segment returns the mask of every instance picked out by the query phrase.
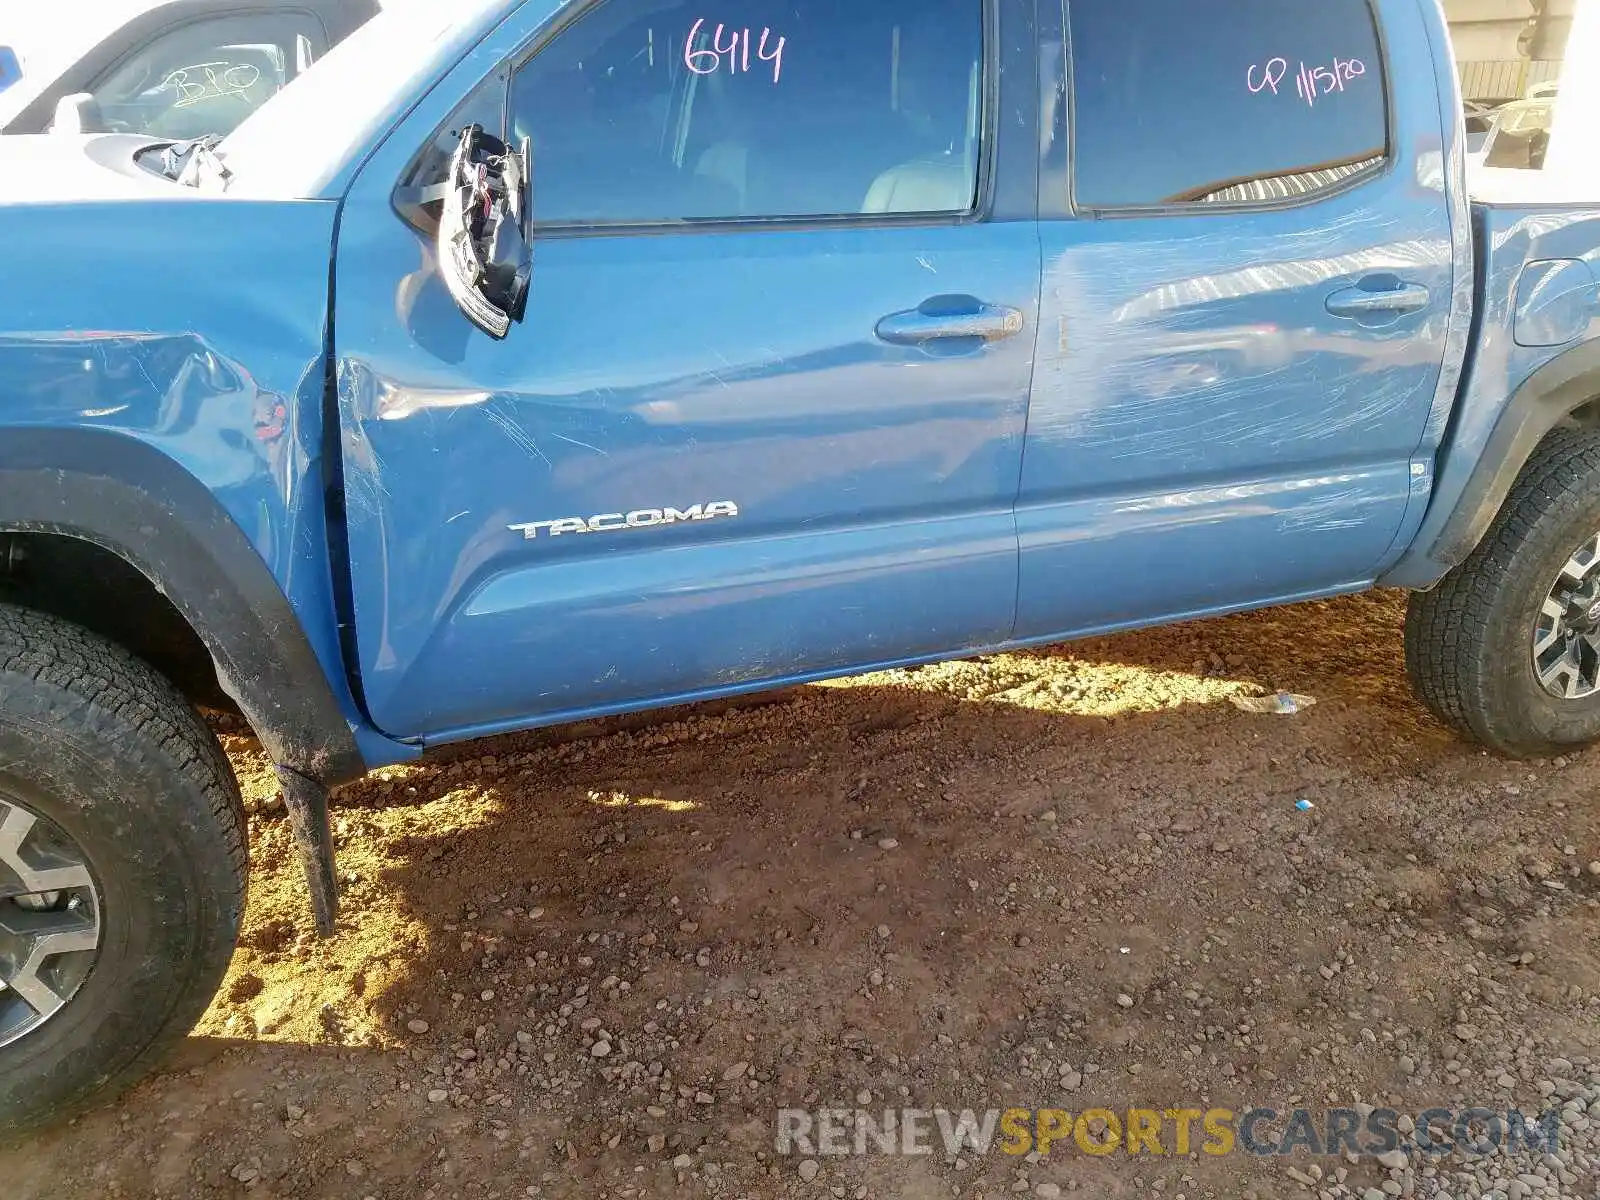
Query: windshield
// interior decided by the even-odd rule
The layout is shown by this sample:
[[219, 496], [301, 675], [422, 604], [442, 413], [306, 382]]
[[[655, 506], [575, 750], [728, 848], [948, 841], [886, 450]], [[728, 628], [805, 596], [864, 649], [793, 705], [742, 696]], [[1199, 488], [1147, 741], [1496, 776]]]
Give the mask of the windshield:
[[65, 70], [137, 15], [165, 1], [159, 0], [71, 0], [66, 3], [34, 7], [6, 2], [0, 18], [0, 43], [10, 48], [18, 58], [22, 79], [0, 93], [0, 126], [5, 125], [51, 85]]
[[313, 198], [322, 196], [352, 155], [367, 145], [413, 94], [456, 62], [503, 15], [522, 0], [465, 0], [445, 7], [426, 0], [410, 0], [382, 11], [251, 116], [220, 144], [218, 152], [233, 177], [229, 193]]

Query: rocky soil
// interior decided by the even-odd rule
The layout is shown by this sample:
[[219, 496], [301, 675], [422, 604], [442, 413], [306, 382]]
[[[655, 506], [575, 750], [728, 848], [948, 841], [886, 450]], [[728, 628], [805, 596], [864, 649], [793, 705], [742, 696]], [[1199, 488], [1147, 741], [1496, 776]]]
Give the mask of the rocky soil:
[[[1595, 1197], [1600, 1176], [1600, 833], [1593, 754], [1526, 764], [1499, 761], [1449, 736], [1408, 696], [1400, 663], [1401, 598], [1382, 594], [799, 689], [756, 704], [715, 706], [469, 745], [345, 789], [335, 815], [346, 900], [337, 938], [311, 939], [296, 858], [266, 762], [251, 739], [225, 736], [252, 817], [252, 897], [243, 942], [217, 1001], [173, 1064], [126, 1097], [0, 1155], [3, 1200], [151, 1197], [871, 1197], [1432, 1198]], [[1560, 1147], [1508, 1156], [1330, 1156], [1086, 1155], [1068, 1144], [1044, 1158], [986, 1154], [802, 1158], [774, 1152], [776, 1111], [821, 1107], [1313, 1107], [1562, 1109]], [[1251, 715], [1228, 699], [1284, 689], [1319, 701], [1296, 715]]]

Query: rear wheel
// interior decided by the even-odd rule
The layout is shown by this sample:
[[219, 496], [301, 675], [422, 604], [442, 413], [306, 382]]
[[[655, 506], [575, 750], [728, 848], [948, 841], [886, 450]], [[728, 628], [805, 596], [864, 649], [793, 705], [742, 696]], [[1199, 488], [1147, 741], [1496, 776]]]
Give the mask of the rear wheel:
[[1600, 433], [1562, 429], [1549, 436], [1536, 453], [1480, 546], [1433, 591], [1411, 597], [1406, 628], [1407, 665], [1416, 692], [1433, 711], [1457, 730], [1512, 756], [1548, 755], [1581, 747], [1600, 738]]
[[230, 959], [242, 914], [245, 883], [245, 823], [232, 771], [210, 731], [165, 679], [115, 645], [57, 618], [0, 604], [0, 1132], [15, 1132], [64, 1115], [139, 1078], [201, 1016]]

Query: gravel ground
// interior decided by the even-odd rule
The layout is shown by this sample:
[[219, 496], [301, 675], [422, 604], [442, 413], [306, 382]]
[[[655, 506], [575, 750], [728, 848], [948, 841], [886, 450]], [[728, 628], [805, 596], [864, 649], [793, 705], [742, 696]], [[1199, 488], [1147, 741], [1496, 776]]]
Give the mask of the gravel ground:
[[[247, 737], [225, 737], [251, 812], [252, 895], [244, 940], [217, 1001], [170, 1068], [117, 1102], [0, 1155], [3, 1200], [244, 1195], [288, 1197], [1045, 1197], [1497, 1197], [1600, 1196], [1600, 951], [1600, 833], [1592, 800], [1595, 755], [1514, 765], [1454, 740], [1409, 698], [1400, 663], [1401, 597], [1381, 594], [799, 689], [753, 705], [713, 706], [466, 746], [344, 790], [335, 815], [347, 907], [335, 940], [311, 940], [288, 828], [260, 749]], [[778, 1155], [777, 1109], [1255, 1107], [1561, 1110], [1560, 1145], [1491, 1156], [1206, 1154], [1088, 1155], [1068, 1142], [1050, 1154]], [[1283, 688], [1318, 700], [1299, 715], [1251, 715], [1227, 701]]]

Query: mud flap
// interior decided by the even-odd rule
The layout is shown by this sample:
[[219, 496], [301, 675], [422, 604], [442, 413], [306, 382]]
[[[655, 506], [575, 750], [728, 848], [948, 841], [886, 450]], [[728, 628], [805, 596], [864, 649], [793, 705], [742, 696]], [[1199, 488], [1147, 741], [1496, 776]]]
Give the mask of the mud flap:
[[300, 855], [309, 890], [315, 924], [319, 936], [326, 938], [333, 934], [338, 913], [338, 888], [329, 820], [329, 792], [325, 786], [283, 766], [275, 768], [281, 784], [293, 836]]

